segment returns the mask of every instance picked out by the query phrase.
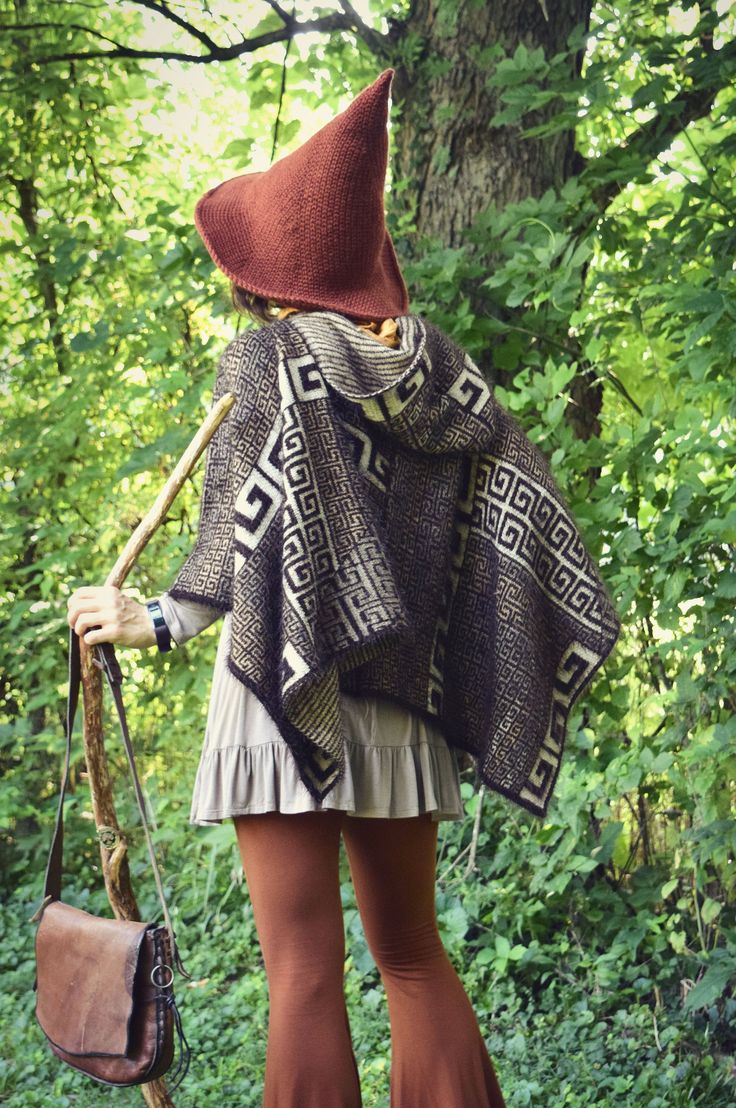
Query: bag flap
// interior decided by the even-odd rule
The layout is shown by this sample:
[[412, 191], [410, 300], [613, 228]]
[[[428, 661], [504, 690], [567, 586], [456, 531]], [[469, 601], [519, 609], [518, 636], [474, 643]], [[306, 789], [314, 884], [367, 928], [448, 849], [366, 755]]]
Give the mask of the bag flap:
[[133, 985], [141, 947], [148, 924], [144, 923], [100, 918], [59, 901], [52, 901], [44, 910], [36, 935], [37, 991], [36, 1015], [42, 1029], [50, 1041], [69, 1054], [126, 1055], [133, 1007]]

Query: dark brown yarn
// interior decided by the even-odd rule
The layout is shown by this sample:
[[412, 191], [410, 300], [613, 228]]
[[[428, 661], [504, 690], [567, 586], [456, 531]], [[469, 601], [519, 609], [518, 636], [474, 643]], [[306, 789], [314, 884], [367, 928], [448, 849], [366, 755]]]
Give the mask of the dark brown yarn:
[[323, 800], [342, 776], [346, 759], [338, 694], [378, 695], [401, 704], [439, 728], [450, 745], [473, 755], [482, 783], [537, 815], [545, 816], [561, 763], [570, 711], [616, 642], [621, 621], [543, 454], [496, 398], [468, 354], [430, 321], [412, 313], [399, 319], [400, 348], [385, 348], [338, 312], [307, 310], [245, 333], [227, 347], [218, 369], [212, 400], [229, 391], [239, 397], [232, 414], [210, 441], [196, 545], [168, 591], [171, 599], [191, 600], [233, 614], [227, 668], [262, 702], [295, 757], [301, 780], [315, 799]]

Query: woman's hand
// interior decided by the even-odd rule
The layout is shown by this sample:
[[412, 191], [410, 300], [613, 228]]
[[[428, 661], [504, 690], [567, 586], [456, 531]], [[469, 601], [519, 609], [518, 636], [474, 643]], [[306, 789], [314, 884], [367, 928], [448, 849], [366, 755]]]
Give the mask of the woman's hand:
[[[68, 613], [67, 622], [87, 644], [106, 642], [138, 648], [156, 645], [156, 637], [151, 617], [145, 605], [140, 603], [131, 596], [125, 595], [116, 586], [81, 586], [67, 600]], [[90, 631], [91, 626], [100, 628]]]

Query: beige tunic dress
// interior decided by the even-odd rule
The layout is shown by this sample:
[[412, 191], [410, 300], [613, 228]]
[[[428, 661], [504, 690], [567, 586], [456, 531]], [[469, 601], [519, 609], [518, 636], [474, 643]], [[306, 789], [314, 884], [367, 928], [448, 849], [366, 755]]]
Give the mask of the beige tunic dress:
[[212, 682], [205, 736], [192, 796], [190, 824], [214, 824], [236, 815], [276, 811], [291, 813], [336, 809], [360, 817], [407, 817], [431, 812], [433, 820], [455, 820], [463, 817], [457, 756], [437, 728], [402, 706], [379, 697], [340, 696], [347, 756], [344, 776], [322, 802], [315, 800], [300, 779], [292, 753], [271, 716], [252, 691], [240, 682], [227, 667], [231, 615], [192, 601], [175, 600], [166, 593], [158, 597], [174, 642], [181, 645], [221, 617], [223, 621]]

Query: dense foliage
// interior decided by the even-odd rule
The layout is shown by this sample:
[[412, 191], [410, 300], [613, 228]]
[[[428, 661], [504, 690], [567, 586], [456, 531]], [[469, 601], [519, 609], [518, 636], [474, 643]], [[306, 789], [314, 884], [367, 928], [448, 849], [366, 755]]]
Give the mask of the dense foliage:
[[[549, 817], [542, 822], [464, 780], [467, 820], [442, 826], [437, 905], [448, 950], [461, 969], [511, 1105], [728, 1105], [734, 1101], [736, 766], [734, 619], [736, 533], [733, 366], [736, 349], [734, 130], [736, 92], [722, 52], [733, 27], [721, 5], [628, 4], [595, 7], [582, 78], [572, 82], [562, 62], [524, 48], [485, 61], [506, 105], [495, 125], [524, 127], [526, 112], [551, 96], [559, 109], [548, 130], [574, 127], [587, 169], [541, 197], [482, 212], [460, 246], [417, 241], [408, 215], [395, 228], [416, 310], [443, 326], [490, 368], [499, 397], [545, 452], [623, 617], [622, 638], [571, 721], [568, 750]], [[100, 583], [207, 408], [218, 351], [234, 331], [223, 279], [213, 268], [190, 222], [194, 201], [207, 185], [250, 164], [268, 165], [284, 49], [280, 44], [253, 55], [246, 78], [237, 64], [199, 68], [145, 61], [32, 63], [17, 30], [5, 71], [0, 127], [7, 168], [0, 184], [4, 211], [1, 380], [3, 542], [0, 548], [0, 719], [3, 1011], [0, 1021], [0, 1095], [13, 1105], [95, 1105], [100, 1091], [55, 1064], [33, 1019], [33, 929], [26, 921], [37, 905], [58, 784], [65, 686], [65, 597], [80, 583]], [[157, 840], [194, 984], [181, 992], [195, 1061], [178, 1104], [257, 1106], [268, 1016], [265, 981], [231, 827], [193, 829], [186, 822], [216, 643], [216, 626], [171, 655], [121, 650], [128, 707], [158, 828]], [[377, 72], [371, 57], [342, 33], [292, 43], [279, 149], [292, 148]], [[346, 871], [343, 892], [351, 950], [345, 979], [366, 1105], [387, 1105], [389, 1039], [384, 997], [363, 939]], [[710, 112], [686, 127], [664, 153], [643, 165], [605, 153], [667, 107], [705, 39], [724, 79]], [[128, 583], [141, 599], [165, 588], [194, 540], [200, 474], [180, 496]], [[79, 738], [67, 814], [68, 897], [104, 909]], [[158, 914], [112, 720], [108, 745], [142, 911]], [[140, 7], [105, 5], [85, 13], [106, 36], [145, 45], [153, 33]], [[595, 433], [582, 438], [572, 417], [581, 375], [602, 397]], [[4, 2], [2, 24], [36, 21], [57, 5]], [[55, 32], [57, 52], [82, 42], [71, 3], [53, 15], [69, 29]], [[601, 210], [599, 197], [614, 181], [616, 197]], [[139, 1091], [117, 1093], [119, 1103], [140, 1103]], [[375, 3], [376, 26], [390, 5]]]

